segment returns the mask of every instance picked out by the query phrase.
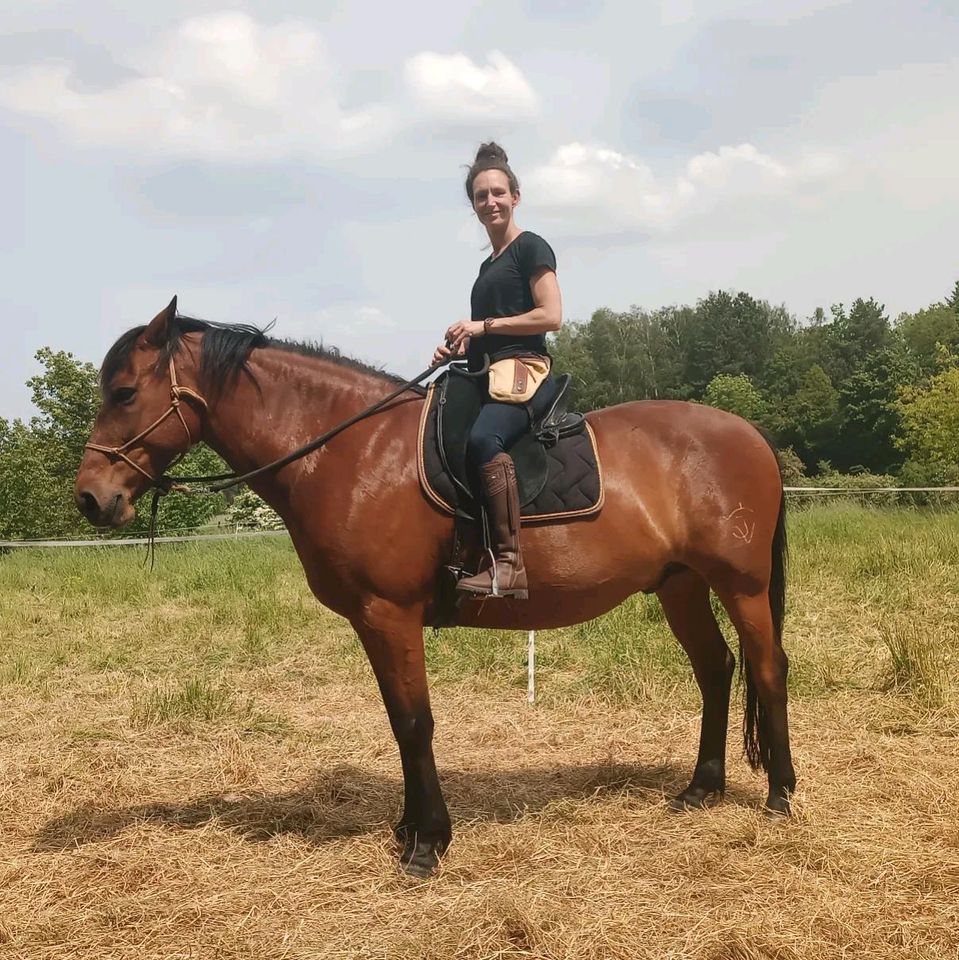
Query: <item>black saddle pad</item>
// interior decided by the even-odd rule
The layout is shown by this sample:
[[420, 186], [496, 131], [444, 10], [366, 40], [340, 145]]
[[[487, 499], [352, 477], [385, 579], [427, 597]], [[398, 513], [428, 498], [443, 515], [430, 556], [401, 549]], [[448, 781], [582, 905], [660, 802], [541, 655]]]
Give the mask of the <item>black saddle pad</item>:
[[[601, 509], [604, 494], [601, 469], [594, 435], [586, 423], [582, 432], [570, 436], [542, 440], [530, 430], [508, 450], [516, 466], [522, 521], [530, 521], [589, 515]], [[429, 387], [420, 426], [418, 469], [421, 485], [429, 498], [446, 512], [478, 517], [479, 511], [467, 478], [466, 453], [470, 429], [483, 404], [482, 382], [453, 374], [445, 374]]]

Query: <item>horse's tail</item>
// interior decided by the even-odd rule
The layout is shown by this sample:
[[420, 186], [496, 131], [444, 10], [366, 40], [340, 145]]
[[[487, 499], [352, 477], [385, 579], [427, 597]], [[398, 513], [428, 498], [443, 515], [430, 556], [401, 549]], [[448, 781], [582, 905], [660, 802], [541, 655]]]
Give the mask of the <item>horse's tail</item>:
[[[744, 686], [744, 718], [743, 723], [744, 753], [751, 767], [767, 769], [770, 754], [769, 745], [763, 734], [765, 727], [765, 712], [761, 702], [740, 640], [740, 679]], [[785, 519], [785, 496], [781, 488], [779, 510], [771, 548], [771, 573], [768, 591], [775, 643], [781, 644], [785, 610], [786, 572], [788, 555]], [[779, 462], [776, 448], [770, 436], [764, 431], [760, 431], [767, 443]], [[782, 487], [782, 474], [780, 465], [780, 487]]]

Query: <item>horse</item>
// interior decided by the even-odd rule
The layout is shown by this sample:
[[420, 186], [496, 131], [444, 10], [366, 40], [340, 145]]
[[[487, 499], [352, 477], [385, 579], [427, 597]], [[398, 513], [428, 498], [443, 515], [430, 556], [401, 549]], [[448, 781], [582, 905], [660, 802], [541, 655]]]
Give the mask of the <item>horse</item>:
[[[724, 794], [728, 712], [735, 661], [710, 606], [710, 589], [720, 599], [738, 635], [744, 694], [744, 754], [752, 767], [768, 772], [767, 816], [788, 816], [795, 783], [787, 723], [787, 658], [782, 642], [786, 576], [786, 533], [781, 472], [773, 444], [751, 424], [732, 414], [697, 403], [656, 400], [624, 403], [587, 414], [603, 467], [606, 500], [591, 517], [523, 526], [522, 540], [529, 581], [529, 599], [465, 598], [456, 610], [455, 623], [466, 627], [527, 630], [561, 627], [596, 618], [637, 592], [656, 593], [672, 631], [689, 657], [703, 700], [698, 756], [688, 786], [669, 802], [676, 811], [700, 808]], [[424, 398], [411, 388], [304, 458], [251, 480], [250, 486], [282, 516], [315, 598], [351, 622], [371, 663], [398, 747], [404, 782], [404, 807], [395, 831], [402, 867], [415, 877], [433, 874], [451, 839], [451, 824], [432, 753], [433, 723], [422, 639], [453, 538], [453, 521], [423, 494], [416, 471], [418, 425]], [[150, 322], [123, 333], [106, 355], [100, 372], [102, 402], [75, 481], [77, 508], [95, 526], [119, 528], [136, 516], [135, 502], [196, 442], [204, 441], [238, 472], [254, 471], [397, 389], [401, 380], [324, 347], [273, 339], [255, 326], [214, 323], [178, 315], [175, 299]]]

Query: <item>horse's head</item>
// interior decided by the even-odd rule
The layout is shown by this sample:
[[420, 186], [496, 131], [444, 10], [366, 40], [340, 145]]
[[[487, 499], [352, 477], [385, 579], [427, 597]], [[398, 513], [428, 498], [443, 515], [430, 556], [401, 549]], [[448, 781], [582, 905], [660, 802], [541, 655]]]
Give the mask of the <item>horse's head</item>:
[[109, 351], [101, 371], [102, 401], [75, 483], [75, 499], [80, 512], [96, 526], [122, 527], [136, 517], [134, 502], [144, 492], [155, 485], [164, 472], [192, 446], [200, 434], [200, 419], [205, 401], [191, 389], [179, 384], [173, 359], [178, 343], [176, 327], [176, 298], [146, 326], [126, 332]]

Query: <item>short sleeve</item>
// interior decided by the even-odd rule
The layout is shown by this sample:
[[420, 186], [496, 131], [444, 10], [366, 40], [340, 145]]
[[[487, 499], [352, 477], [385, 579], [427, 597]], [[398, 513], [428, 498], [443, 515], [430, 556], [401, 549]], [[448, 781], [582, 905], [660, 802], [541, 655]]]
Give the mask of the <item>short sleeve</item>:
[[520, 238], [523, 242], [519, 254], [519, 259], [521, 270], [526, 277], [530, 277], [542, 266], [556, 272], [556, 260], [554, 252], [548, 243], [537, 234], [527, 231]]

